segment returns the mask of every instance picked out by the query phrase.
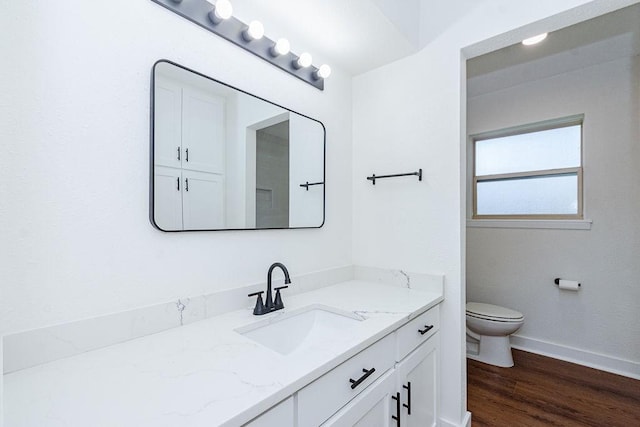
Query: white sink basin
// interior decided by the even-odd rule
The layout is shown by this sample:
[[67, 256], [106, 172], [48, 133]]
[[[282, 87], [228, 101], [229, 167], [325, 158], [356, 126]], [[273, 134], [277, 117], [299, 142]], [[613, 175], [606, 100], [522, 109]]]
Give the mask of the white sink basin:
[[363, 320], [354, 314], [323, 305], [313, 305], [293, 311], [280, 314], [269, 314], [269, 318], [235, 330], [246, 337], [281, 354], [285, 355], [320, 342], [334, 341], [344, 335], [351, 328]]

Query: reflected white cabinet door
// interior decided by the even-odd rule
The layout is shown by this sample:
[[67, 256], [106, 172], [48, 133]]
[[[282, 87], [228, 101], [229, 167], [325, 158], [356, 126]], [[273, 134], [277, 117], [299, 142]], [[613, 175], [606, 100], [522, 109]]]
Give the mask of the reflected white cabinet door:
[[154, 216], [156, 224], [163, 230], [169, 231], [176, 230], [182, 230], [183, 225], [182, 204], [182, 182], [180, 169], [165, 167], [155, 167], [154, 180]]
[[179, 85], [168, 80], [158, 78], [156, 81], [156, 87], [154, 95], [154, 109], [155, 113], [154, 122], [154, 150], [155, 164], [164, 166], [180, 168], [182, 155], [181, 151], [182, 125], [182, 89]]
[[184, 87], [182, 101], [182, 147], [183, 151], [182, 166], [185, 169], [214, 173], [223, 174], [225, 170], [225, 104], [222, 98], [197, 91], [188, 87]]
[[396, 377], [395, 372], [392, 368], [384, 375], [377, 380], [322, 425], [322, 427], [387, 427], [396, 426], [397, 422], [391, 417], [396, 415], [396, 404], [392, 397], [396, 395]]
[[[435, 426], [437, 418], [437, 371], [438, 357], [437, 353], [439, 334], [438, 332], [406, 357], [396, 368], [398, 376], [397, 390], [401, 392], [402, 426], [407, 427], [422, 427]], [[402, 405], [410, 406], [410, 414], [408, 409]]]
[[289, 398], [273, 407], [250, 422], [244, 425], [243, 427], [294, 427], [294, 406], [293, 397], [289, 397]]
[[224, 178], [220, 175], [186, 170], [182, 169], [183, 183], [183, 224], [185, 230], [220, 229], [224, 227]]

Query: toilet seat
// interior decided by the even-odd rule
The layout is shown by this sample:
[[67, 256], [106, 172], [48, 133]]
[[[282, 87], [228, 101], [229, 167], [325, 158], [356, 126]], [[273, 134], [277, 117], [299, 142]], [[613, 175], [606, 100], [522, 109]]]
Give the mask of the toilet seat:
[[520, 322], [524, 320], [524, 316], [520, 312], [503, 307], [490, 304], [471, 302], [466, 303], [466, 314], [469, 316], [481, 319], [500, 322]]

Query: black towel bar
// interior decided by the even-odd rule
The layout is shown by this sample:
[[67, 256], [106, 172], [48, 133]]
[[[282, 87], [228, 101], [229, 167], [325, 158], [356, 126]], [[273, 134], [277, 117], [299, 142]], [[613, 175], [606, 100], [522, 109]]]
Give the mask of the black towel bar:
[[310, 183], [308, 181], [304, 184], [300, 184], [300, 187], [302, 187], [306, 189], [306, 191], [309, 191], [309, 187], [311, 186], [320, 185], [324, 184], [324, 182], [320, 182]]
[[372, 181], [372, 184], [375, 185], [377, 179], [390, 178], [408, 176], [418, 176], [418, 180], [422, 182], [422, 170], [421, 168], [416, 172], [406, 173], [387, 175], [381, 175], [377, 176], [374, 174], [371, 176], [367, 177], [367, 181], [368, 180]]

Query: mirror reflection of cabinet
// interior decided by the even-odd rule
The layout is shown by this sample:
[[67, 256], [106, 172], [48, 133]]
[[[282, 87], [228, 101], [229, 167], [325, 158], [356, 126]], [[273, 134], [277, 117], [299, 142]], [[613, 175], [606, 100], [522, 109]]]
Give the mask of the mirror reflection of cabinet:
[[160, 75], [156, 80], [155, 113], [155, 120], [157, 124], [155, 144], [155, 185], [154, 190], [156, 223], [164, 230], [198, 230], [224, 227], [224, 188], [225, 166], [224, 162], [225, 108], [224, 99], [203, 89]]
[[324, 224], [325, 130], [322, 123], [165, 60], [154, 64], [152, 95], [152, 144], [151, 223], [162, 231], [182, 231], [191, 230], [315, 228]]

